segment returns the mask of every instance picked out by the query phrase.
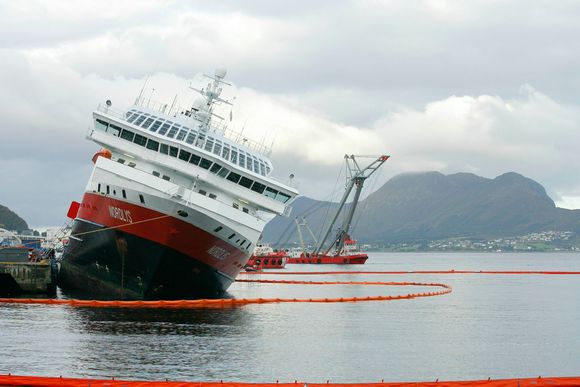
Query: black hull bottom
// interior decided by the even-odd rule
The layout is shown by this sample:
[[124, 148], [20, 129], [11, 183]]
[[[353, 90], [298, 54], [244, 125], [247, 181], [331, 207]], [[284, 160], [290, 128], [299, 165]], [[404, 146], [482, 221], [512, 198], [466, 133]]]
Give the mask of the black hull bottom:
[[71, 237], [63, 255], [57, 283], [67, 293], [78, 291], [85, 297], [115, 299], [188, 299], [221, 297], [234, 280], [193, 258], [154, 242], [116, 229], [106, 229], [85, 221], [75, 220], [71, 235], [81, 235], [77, 238]]

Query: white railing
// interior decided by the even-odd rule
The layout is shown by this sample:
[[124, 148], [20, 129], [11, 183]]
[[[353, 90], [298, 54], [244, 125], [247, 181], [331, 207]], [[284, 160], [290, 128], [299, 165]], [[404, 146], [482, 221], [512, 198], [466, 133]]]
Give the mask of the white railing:
[[[224, 123], [211, 122], [209, 128], [209, 132], [218, 134], [248, 148], [256, 151], [269, 157], [271, 153], [271, 146], [261, 143], [260, 143], [245, 136], [241, 133], [231, 129]], [[149, 98], [142, 97], [135, 100], [135, 105], [151, 109], [172, 117], [176, 117], [183, 115], [192, 119], [194, 119], [184, 113], [190, 110], [179, 106], [171, 105], [152, 100]]]
[[[221, 123], [211, 122], [208, 132], [218, 134], [237, 143], [266, 156], [269, 157], [272, 151], [271, 146], [258, 142], [247, 137], [241, 133], [228, 128], [226, 124]], [[142, 97], [135, 100], [135, 105], [145, 107], [159, 112], [172, 117], [176, 117], [183, 115], [191, 119], [191, 117], [184, 114], [185, 110], [179, 106], [171, 106]], [[115, 108], [104, 103], [100, 103], [97, 108], [98, 111], [102, 112], [125, 121], [127, 118], [127, 110], [123, 110]]]

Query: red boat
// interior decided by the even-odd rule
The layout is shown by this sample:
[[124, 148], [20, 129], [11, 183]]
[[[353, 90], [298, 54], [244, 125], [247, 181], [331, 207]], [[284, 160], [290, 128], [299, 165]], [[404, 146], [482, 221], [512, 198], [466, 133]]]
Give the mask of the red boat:
[[351, 238], [347, 235], [345, 239], [342, 254], [336, 255], [331, 255], [307, 253], [301, 253], [295, 257], [290, 256], [287, 263], [292, 264], [364, 264], [368, 258], [368, 254], [357, 252], [357, 241]]
[[245, 265], [245, 271], [260, 271], [264, 269], [279, 269], [284, 268], [288, 260], [288, 256], [286, 252], [282, 250], [278, 251], [274, 251], [269, 245], [258, 243], [253, 254]]

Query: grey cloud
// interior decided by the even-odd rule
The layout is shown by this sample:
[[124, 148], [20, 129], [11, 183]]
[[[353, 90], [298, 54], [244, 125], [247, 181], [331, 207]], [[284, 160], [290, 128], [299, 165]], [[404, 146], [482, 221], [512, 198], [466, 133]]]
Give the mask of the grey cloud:
[[[432, 2], [318, 1], [301, 8], [294, 2], [253, 1], [240, 3], [227, 2], [89, 2], [82, 5], [68, 2], [32, 2], [19, 7], [16, 2], [0, 2], [0, 135], [0, 158], [2, 178], [9, 175], [10, 187], [0, 192], [0, 203], [20, 210], [33, 226], [60, 220], [71, 198], [79, 199], [90, 169], [89, 159], [97, 147], [83, 139], [90, 120], [90, 112], [98, 102], [110, 97], [116, 106], [128, 106], [148, 75], [157, 75], [158, 89], [191, 79], [195, 72], [210, 71], [217, 65], [225, 65], [236, 85], [253, 89], [263, 100], [288, 105], [274, 118], [258, 104], [252, 112], [261, 129], [279, 125], [296, 138], [285, 138], [291, 145], [278, 147], [274, 157], [276, 172], [281, 178], [294, 171], [304, 194], [322, 198], [335, 183], [343, 154], [350, 145], [372, 152], [392, 153], [381, 181], [396, 173], [422, 169], [438, 169], [444, 172], [471, 171], [490, 177], [512, 169], [544, 183], [553, 195], [578, 196], [576, 152], [580, 77], [580, 52], [576, 49], [580, 26], [576, 19], [580, 4], [574, 1], [546, 2]], [[456, 126], [457, 134], [441, 132], [449, 122], [435, 120], [454, 112], [448, 97], [490, 98], [473, 111], [480, 115]], [[313, 153], [300, 153], [300, 142], [323, 153], [328, 142], [335, 146], [336, 161], [319, 162]], [[45, 191], [34, 198], [19, 192], [32, 179]], [[425, 112], [432, 103], [442, 103], [450, 110], [434, 118]], [[474, 143], [473, 127], [490, 125], [480, 146]], [[352, 141], [356, 129], [365, 138], [357, 144], [335, 145], [342, 136]], [[530, 83], [542, 93], [520, 94], [519, 87]], [[512, 103], [517, 116], [493, 104]]]

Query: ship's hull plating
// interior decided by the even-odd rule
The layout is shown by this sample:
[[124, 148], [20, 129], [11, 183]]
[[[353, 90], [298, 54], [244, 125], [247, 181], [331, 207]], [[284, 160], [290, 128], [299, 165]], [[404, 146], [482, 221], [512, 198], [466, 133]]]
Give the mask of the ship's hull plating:
[[[66, 291], [79, 291], [89, 297], [99, 296], [103, 298], [124, 299], [185, 299], [218, 297], [229, 287], [248, 258], [248, 253], [232, 246], [219, 237], [198, 228], [190, 222], [162, 214], [147, 208], [113, 199], [109, 197], [86, 193], [78, 216], [75, 220], [69, 241], [64, 251], [59, 274], [59, 286]], [[122, 209], [118, 211], [111, 212], [109, 208]]]
[[73, 229], [73, 235], [87, 233], [79, 236], [79, 240], [71, 238], [62, 262], [59, 274], [59, 285], [66, 290], [78, 290], [89, 295], [97, 294], [108, 298], [127, 299], [167, 299], [216, 297], [225, 291], [233, 280], [210, 267], [192, 258], [167, 247], [159, 244], [119, 230], [107, 230], [87, 222], [76, 220]]

